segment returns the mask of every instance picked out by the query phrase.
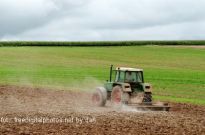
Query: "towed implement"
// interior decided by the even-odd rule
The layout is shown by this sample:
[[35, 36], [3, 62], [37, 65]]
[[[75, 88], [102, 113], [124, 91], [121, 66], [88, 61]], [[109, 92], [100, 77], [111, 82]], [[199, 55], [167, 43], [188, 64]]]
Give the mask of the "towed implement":
[[120, 107], [124, 104], [130, 106], [134, 107], [140, 110], [164, 111], [169, 111], [170, 107], [167, 103], [154, 103], [152, 97], [152, 86], [148, 83], [144, 83], [143, 69], [133, 68], [121, 67], [117, 67], [113, 71], [113, 67], [111, 64], [110, 71], [110, 77], [109, 81], [106, 82], [103, 87], [97, 87], [95, 92], [93, 93], [92, 97], [92, 101], [95, 105], [100, 106], [105, 106], [108, 99], [109, 100], [111, 101], [112, 105]]

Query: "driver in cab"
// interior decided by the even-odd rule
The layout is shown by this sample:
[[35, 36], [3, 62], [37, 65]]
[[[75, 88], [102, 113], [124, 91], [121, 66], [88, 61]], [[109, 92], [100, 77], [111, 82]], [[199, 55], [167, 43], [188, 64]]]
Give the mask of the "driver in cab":
[[134, 80], [132, 74], [132, 72], [126, 72], [126, 74], [125, 81], [128, 82], [133, 82]]

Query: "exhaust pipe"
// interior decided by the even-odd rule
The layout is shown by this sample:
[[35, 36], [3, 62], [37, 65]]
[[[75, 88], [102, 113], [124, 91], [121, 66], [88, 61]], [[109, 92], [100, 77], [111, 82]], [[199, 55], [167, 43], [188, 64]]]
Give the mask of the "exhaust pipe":
[[110, 83], [112, 80], [112, 75], [113, 65], [111, 65], [110, 68]]

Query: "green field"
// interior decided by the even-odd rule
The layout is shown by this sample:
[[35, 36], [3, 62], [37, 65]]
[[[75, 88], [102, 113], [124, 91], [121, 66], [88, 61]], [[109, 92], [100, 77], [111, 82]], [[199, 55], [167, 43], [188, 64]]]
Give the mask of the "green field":
[[82, 89], [90, 89], [94, 85], [101, 83], [108, 79], [109, 73], [109, 68], [110, 64], [121, 66], [139, 67], [144, 69], [145, 79], [146, 82], [150, 82], [154, 88], [154, 98], [156, 99], [191, 103], [205, 105], [205, 49], [194, 48], [176, 47], [154, 46], [131, 46], [127, 47], [0, 47], [0, 84], [30, 85], [35, 86], [59, 88], [70, 88], [79, 87]]

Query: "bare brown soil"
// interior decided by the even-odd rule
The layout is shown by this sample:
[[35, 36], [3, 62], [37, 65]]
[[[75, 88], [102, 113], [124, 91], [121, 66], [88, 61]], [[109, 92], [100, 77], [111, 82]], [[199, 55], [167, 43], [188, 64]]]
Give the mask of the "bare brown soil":
[[23, 134], [21, 135], [30, 134], [129, 134], [141, 134], [139, 135], [148, 134], [168, 134], [172, 135], [176, 134], [183, 135], [205, 135], [205, 106], [200, 106], [187, 104], [171, 103], [172, 109], [168, 112], [142, 112], [132, 108], [126, 107], [121, 110], [117, 110], [108, 104], [105, 108], [95, 107], [90, 103], [90, 93], [86, 93], [58, 90], [60, 91], [44, 89], [12, 86], [0, 86], [0, 134]]

